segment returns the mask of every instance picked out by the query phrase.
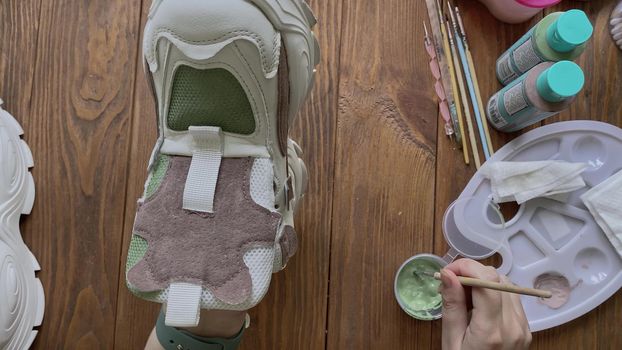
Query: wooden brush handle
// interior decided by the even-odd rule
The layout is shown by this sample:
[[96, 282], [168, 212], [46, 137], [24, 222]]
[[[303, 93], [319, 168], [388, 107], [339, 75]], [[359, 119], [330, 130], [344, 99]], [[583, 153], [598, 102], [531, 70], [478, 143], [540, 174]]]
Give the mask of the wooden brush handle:
[[[538, 289], [517, 286], [512, 284], [506, 284], [473, 278], [468, 277], [458, 276], [458, 279], [462, 285], [476, 287], [485, 288], [500, 291], [513, 293], [517, 294], [533, 296], [543, 298], [548, 298], [552, 297], [552, 293], [550, 291]], [[438, 272], [434, 274], [434, 279], [441, 280], [441, 276]]]

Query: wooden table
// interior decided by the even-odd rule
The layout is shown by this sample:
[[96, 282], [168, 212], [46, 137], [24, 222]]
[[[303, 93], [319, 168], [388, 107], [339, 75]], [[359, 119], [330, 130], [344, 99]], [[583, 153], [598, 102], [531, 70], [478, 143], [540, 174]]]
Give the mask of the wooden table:
[[[474, 168], [464, 166], [461, 155], [440, 129], [427, 56], [423, 48], [423, 21], [428, 19], [423, 0], [312, 0], [312, 5], [322, 22], [317, 31], [324, 52], [316, 86], [296, 125], [295, 137], [302, 144], [311, 173], [310, 190], [297, 223], [302, 247], [286, 271], [275, 275], [269, 295], [251, 314], [253, 322], [241, 349], [440, 349], [441, 322], [419, 322], [402, 313], [394, 299], [392, 285], [396, 269], [407, 257], [423, 252], [445, 253], [446, 248], [440, 228], [442, 214], [473, 174]], [[35, 158], [36, 203], [31, 215], [23, 220], [23, 236], [41, 263], [40, 277], [46, 293], [46, 314], [35, 344], [35, 349], [141, 349], [160, 307], [135, 298], [124, 287], [124, 262], [137, 199], [143, 189], [147, 160], [156, 136], [154, 108], [141, 68], [140, 39], [150, 1], [106, 0], [83, 1], [1, 0], [0, 5], [0, 93], [6, 108], [21, 122]], [[545, 123], [571, 119], [596, 119], [622, 126], [622, 55], [611, 42], [606, 24], [614, 1], [595, 0], [586, 2], [566, 1], [549, 11], [582, 7], [595, 25], [594, 37], [578, 62], [586, 72], [586, 86], [571, 109]], [[598, 308], [571, 323], [534, 335], [533, 349], [622, 349], [622, 294], [617, 294]], [[499, 88], [493, 69], [496, 57], [541, 17], [517, 26], [497, 23], [476, 0], [459, 1], [467, 27], [484, 100]], [[494, 146], [499, 147], [517, 135], [493, 134]]]

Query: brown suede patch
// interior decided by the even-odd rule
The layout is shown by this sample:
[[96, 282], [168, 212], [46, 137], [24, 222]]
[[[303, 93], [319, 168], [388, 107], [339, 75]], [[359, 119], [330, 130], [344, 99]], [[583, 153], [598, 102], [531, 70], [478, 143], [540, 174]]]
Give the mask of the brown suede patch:
[[290, 258], [296, 253], [298, 245], [297, 234], [292, 226], [286, 225], [283, 229], [283, 233], [279, 240], [280, 245], [282, 254], [282, 261], [283, 267], [287, 263]]
[[277, 229], [281, 216], [262, 207], [253, 201], [249, 192], [250, 173], [253, 162], [252, 158], [222, 159], [215, 197], [213, 214], [188, 211], [182, 208], [183, 194], [191, 157], [171, 157], [168, 170], [158, 190], [138, 208], [133, 232], [147, 240], [148, 249], [144, 257], [128, 271], [128, 282], [143, 293], [165, 289], [170, 283], [181, 282], [199, 284], [213, 292], [215, 297], [226, 303], [234, 305], [244, 302], [251, 295], [252, 283], [249, 271], [243, 260], [244, 254], [252, 247], [273, 247]]
[[287, 156], [287, 152], [289, 124], [290, 89], [289, 86], [289, 71], [286, 52], [284, 43], [281, 44], [280, 61], [278, 71], [278, 93], [277, 120], [277, 133], [280, 151], [283, 156]]

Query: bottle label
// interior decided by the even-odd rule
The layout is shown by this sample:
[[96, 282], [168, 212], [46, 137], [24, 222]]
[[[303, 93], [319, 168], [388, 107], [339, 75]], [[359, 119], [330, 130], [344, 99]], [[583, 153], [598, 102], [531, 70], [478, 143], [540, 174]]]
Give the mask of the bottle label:
[[541, 56], [538, 51], [533, 38], [535, 26], [526, 33], [503, 54], [499, 58], [496, 63], [497, 76], [500, 82], [504, 85], [508, 84], [519, 77], [533, 67], [539, 63], [545, 61]]
[[517, 69], [519, 75], [523, 74], [536, 65], [544, 61], [537, 53], [532, 38], [531, 38], [518, 47], [512, 54], [512, 60], [514, 64]]
[[511, 66], [511, 62], [509, 53], [506, 53], [499, 58], [497, 62], [497, 73], [499, 81], [505, 84], [517, 78], [519, 75], [515, 73]]
[[504, 131], [515, 131], [539, 121], [557, 113], [558, 112], [549, 112], [538, 109], [528, 100], [524, 81], [528, 74], [524, 74], [496, 93], [489, 101], [487, 108], [487, 112], [488, 118], [495, 128]]
[[501, 114], [498, 104], [498, 94], [495, 94], [489, 101], [487, 106], [488, 118], [495, 128], [500, 129], [504, 127], [508, 124]]
[[534, 124], [543, 120], [551, 116], [555, 115], [560, 112], [545, 112], [541, 111], [540, 113], [536, 113], [536, 114], [526, 121], [520, 124], [514, 125], [510, 131], [516, 131], [524, 128]]
[[530, 106], [529, 105], [526, 100], [526, 96], [523, 92], [523, 82], [515, 85], [508, 89], [503, 96], [503, 103], [506, 110], [508, 114], [513, 115]]

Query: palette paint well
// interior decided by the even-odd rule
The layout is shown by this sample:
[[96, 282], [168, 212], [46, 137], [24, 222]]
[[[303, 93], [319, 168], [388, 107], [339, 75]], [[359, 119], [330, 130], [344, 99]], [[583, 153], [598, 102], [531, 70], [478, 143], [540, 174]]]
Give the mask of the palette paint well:
[[565, 277], [554, 273], [545, 273], [545, 274], [538, 276], [534, 282], [534, 288], [552, 291], [552, 297], [547, 299], [543, 298], [538, 299], [540, 303], [552, 309], [558, 309], [567, 303], [573, 288]]

